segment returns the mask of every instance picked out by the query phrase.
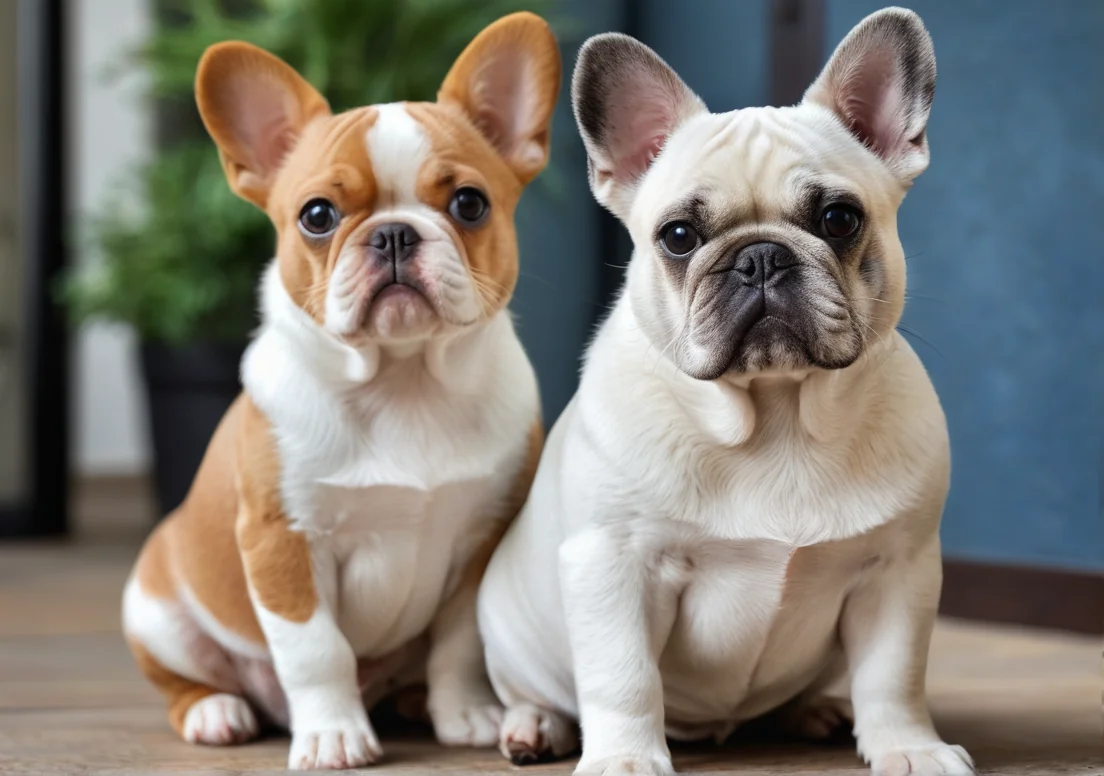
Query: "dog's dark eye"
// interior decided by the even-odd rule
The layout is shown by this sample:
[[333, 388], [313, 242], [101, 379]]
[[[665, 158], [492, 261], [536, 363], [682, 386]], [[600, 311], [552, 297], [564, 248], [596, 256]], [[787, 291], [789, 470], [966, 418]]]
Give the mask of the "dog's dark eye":
[[325, 199], [317, 198], [307, 202], [300, 212], [299, 223], [302, 230], [312, 237], [318, 237], [327, 235], [335, 229], [339, 220], [339, 216], [336, 209], [332, 203]]
[[677, 222], [666, 227], [662, 235], [661, 240], [664, 249], [669, 256], [676, 258], [683, 258], [693, 252], [700, 244], [700, 237], [694, 228], [685, 222]]
[[837, 204], [826, 207], [821, 218], [821, 231], [824, 237], [834, 239], [843, 239], [854, 235], [860, 225], [861, 217], [859, 211], [850, 205]]
[[449, 205], [449, 212], [452, 217], [465, 226], [475, 226], [481, 224], [489, 212], [489, 204], [484, 194], [474, 187], [461, 187], [455, 192]]

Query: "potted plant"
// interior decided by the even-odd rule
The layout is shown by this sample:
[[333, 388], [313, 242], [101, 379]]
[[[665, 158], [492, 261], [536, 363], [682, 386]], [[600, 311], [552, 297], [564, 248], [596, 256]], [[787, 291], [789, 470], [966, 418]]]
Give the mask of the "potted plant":
[[102, 261], [65, 279], [62, 293], [75, 323], [101, 318], [131, 324], [139, 336], [154, 452], [154, 481], [162, 514], [174, 509], [184, 497], [215, 426], [240, 389], [237, 368], [256, 318], [255, 292], [260, 273], [273, 254], [274, 234], [265, 214], [230, 194], [214, 146], [203, 132], [191, 98], [195, 66], [206, 47], [221, 40], [240, 39], [259, 45], [289, 62], [326, 96], [335, 112], [360, 105], [401, 100], [431, 100], [453, 60], [481, 28], [503, 14], [524, 9], [547, 14], [548, 0], [178, 0], [168, 4], [153, 35], [125, 66], [146, 68], [165, 128], [158, 153], [126, 180], [119, 196], [92, 219], [91, 232]]

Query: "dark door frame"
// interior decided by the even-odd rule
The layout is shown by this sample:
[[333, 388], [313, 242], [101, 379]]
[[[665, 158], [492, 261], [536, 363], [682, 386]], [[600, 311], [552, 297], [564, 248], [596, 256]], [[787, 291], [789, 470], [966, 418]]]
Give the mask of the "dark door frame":
[[24, 391], [28, 408], [21, 434], [27, 462], [24, 498], [16, 504], [0, 504], [0, 537], [61, 535], [67, 531], [69, 406], [68, 376], [68, 336], [66, 320], [52, 293], [59, 274], [66, 264], [65, 232], [69, 213], [65, 193], [66, 151], [65, 0], [18, 0], [17, 101], [22, 217], [17, 227], [23, 252], [25, 305], [22, 347], [17, 351], [23, 362]]

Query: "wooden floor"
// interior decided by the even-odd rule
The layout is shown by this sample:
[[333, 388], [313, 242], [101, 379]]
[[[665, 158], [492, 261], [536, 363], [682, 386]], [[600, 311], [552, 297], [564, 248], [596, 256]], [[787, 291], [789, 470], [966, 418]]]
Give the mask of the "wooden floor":
[[[243, 747], [224, 749], [193, 747], [178, 741], [169, 729], [158, 695], [138, 677], [119, 634], [119, 595], [137, 546], [122, 529], [68, 545], [0, 544], [0, 774], [259, 773], [281, 770], [287, 753], [287, 739], [272, 739]], [[967, 746], [984, 774], [1103, 774], [1101, 644], [1094, 639], [943, 622], [935, 635], [928, 683], [937, 724], [946, 739]], [[851, 745], [834, 747], [740, 742], [721, 748], [675, 750], [675, 763], [680, 773], [799, 774], [862, 774]], [[375, 773], [516, 773], [493, 751], [448, 751], [418, 737], [384, 738], [387, 760]], [[570, 774], [571, 763], [527, 767], [524, 774]]]

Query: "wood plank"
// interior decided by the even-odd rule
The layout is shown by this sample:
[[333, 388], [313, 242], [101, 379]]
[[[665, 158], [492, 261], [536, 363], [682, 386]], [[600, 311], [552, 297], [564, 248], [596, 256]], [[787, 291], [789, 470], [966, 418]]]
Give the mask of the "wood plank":
[[[0, 546], [0, 774], [15, 776], [28, 774], [281, 773], [289, 745], [284, 737], [236, 748], [193, 747], [178, 740], [168, 727], [160, 697], [137, 673], [118, 630], [120, 592], [138, 545], [132, 541], [120, 544], [53, 544]], [[929, 688], [935, 721], [945, 737], [968, 748], [985, 772], [1004, 776], [1104, 772], [1101, 750], [1100, 639], [1051, 632], [943, 621], [936, 628], [929, 667]], [[680, 773], [787, 774], [866, 774], [851, 744], [833, 747], [739, 740], [722, 747], [675, 747], [675, 763]], [[480, 773], [570, 774], [573, 761], [516, 769], [493, 751], [447, 750], [426, 739], [380, 729], [388, 760], [373, 774]]]

